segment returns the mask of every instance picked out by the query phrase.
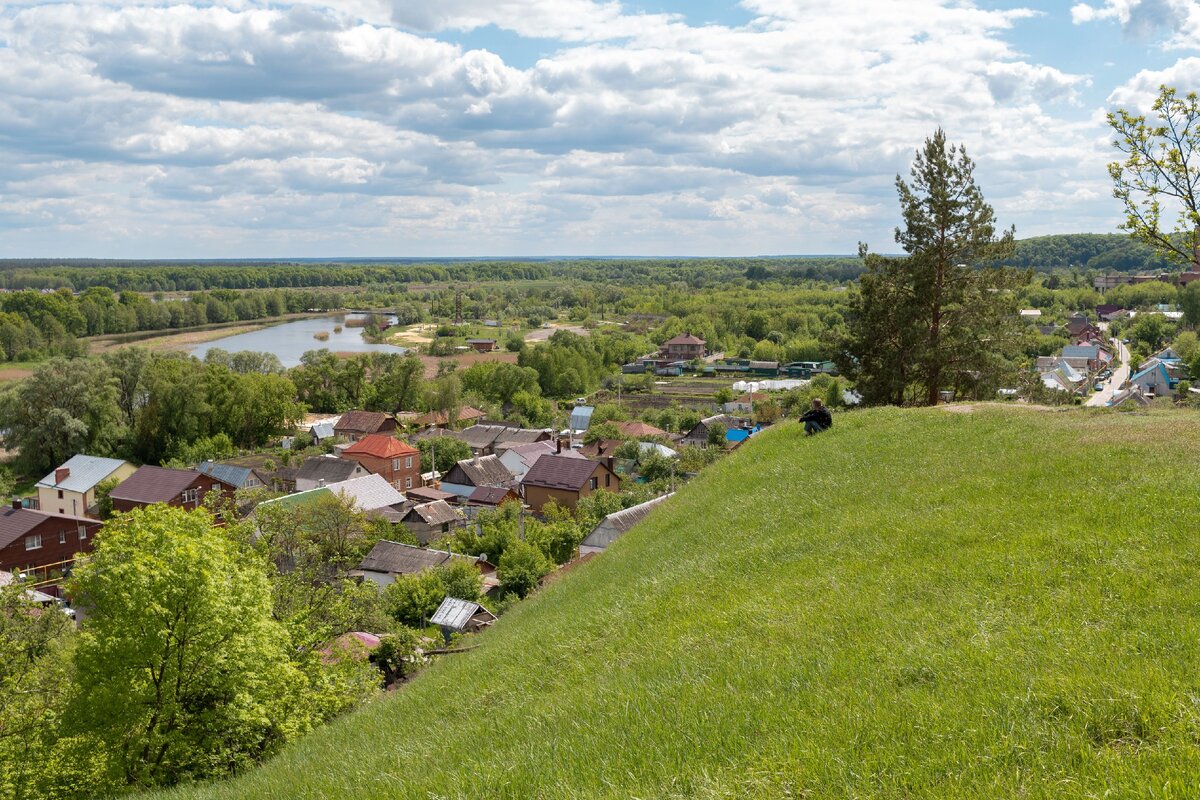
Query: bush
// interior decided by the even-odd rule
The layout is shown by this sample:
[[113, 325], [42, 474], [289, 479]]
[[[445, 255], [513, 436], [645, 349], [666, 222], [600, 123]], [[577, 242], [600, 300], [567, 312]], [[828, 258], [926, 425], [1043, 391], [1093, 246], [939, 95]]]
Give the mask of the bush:
[[501, 590], [505, 592], [511, 592], [523, 598], [536, 588], [542, 578], [551, 571], [552, 565], [539, 548], [527, 542], [518, 540], [507, 547], [498, 565], [498, 574]]

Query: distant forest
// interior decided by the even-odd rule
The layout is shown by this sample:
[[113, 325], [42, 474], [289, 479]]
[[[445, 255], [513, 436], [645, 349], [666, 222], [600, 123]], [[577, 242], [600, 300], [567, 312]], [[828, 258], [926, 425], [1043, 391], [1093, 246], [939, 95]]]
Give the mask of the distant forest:
[[[554, 259], [514, 260], [355, 260], [320, 262], [308, 261], [154, 261], [79, 259], [0, 259], [0, 289], [69, 289], [79, 292], [91, 287], [106, 287], [118, 291], [155, 292], [190, 292], [219, 289], [259, 289], [386, 286], [390, 284], [569, 280], [636, 286], [679, 282], [694, 288], [713, 287], [737, 278], [794, 283], [813, 281], [845, 282], [856, 279], [862, 271], [860, 261], [852, 256], [793, 256], [772, 258]], [[1065, 234], [1019, 240], [1015, 255], [1002, 264], [1047, 272], [1064, 269], [1129, 272], [1170, 270], [1171, 266], [1148, 247], [1121, 234]]]

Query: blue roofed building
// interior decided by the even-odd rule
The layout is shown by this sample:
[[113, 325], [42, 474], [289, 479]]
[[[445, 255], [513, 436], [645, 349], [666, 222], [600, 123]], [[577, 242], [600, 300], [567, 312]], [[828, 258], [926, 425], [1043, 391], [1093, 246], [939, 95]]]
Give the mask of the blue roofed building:
[[271, 484], [269, 477], [258, 474], [252, 467], [211, 461], [206, 461], [196, 465], [196, 470], [216, 478], [239, 489], [252, 488]]

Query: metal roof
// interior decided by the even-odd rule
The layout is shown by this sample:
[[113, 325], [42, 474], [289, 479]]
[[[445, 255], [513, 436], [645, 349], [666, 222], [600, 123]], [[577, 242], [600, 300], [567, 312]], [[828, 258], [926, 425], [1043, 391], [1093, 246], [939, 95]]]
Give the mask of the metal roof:
[[69, 470], [69, 475], [60, 483], [56, 483], [55, 478], [58, 470], [52, 471], [35, 485], [39, 488], [48, 488], [83, 493], [90, 490], [126, 463], [124, 460], [79, 454], [72, 457], [58, 468]]
[[205, 478], [225, 483], [219, 476], [206, 476], [195, 470], [178, 470], [149, 465], [144, 465], [128, 478], [116, 486], [110, 494], [111, 498], [146, 504], [173, 500], [200, 478]]
[[581, 547], [589, 547], [604, 549], [623, 534], [647, 517], [653, 509], [667, 500], [672, 494], [667, 494], [654, 498], [649, 501], [615, 512], [605, 517], [581, 543]]
[[351, 478], [357, 470], [361, 472], [362, 468], [355, 460], [326, 456], [316, 456], [308, 459], [302, 464], [296, 474], [298, 480], [324, 481], [328, 484], [345, 481]]
[[10, 507], [0, 508], [0, 549], [8, 546], [21, 537], [48, 521], [58, 520], [65, 524], [70, 524], [72, 528], [82, 525], [90, 527], [97, 526], [101, 524], [98, 520], [67, 515], [53, 514], [27, 509], [14, 509]]
[[595, 409], [591, 406], [576, 406], [573, 410], [570, 416], [569, 427], [573, 430], [585, 430], [589, 427], [591, 419]]
[[410, 445], [399, 440], [388, 434], [370, 434], [342, 451], [346, 455], [367, 455], [379, 458], [392, 458], [417, 455], [419, 451]]
[[449, 628], [456, 631], [460, 631], [464, 629], [472, 618], [482, 607], [477, 603], [447, 596], [430, 619], [430, 623]]
[[551, 454], [547, 454], [539, 458], [530, 469], [521, 484], [553, 488], [567, 489], [574, 491], [580, 490], [585, 486], [601, 464], [589, 460]]
[[211, 461], [205, 461], [197, 465], [197, 471], [207, 474], [236, 487], [241, 488], [245, 486], [253, 471], [250, 467], [218, 463]]
[[359, 564], [358, 569], [365, 571], [401, 574], [416, 574], [435, 567], [454, 559], [466, 560], [470, 563], [476, 563], [481, 559], [446, 551], [434, 550], [381, 539]]
[[321, 440], [335, 437], [334, 422], [318, 422], [311, 426], [310, 432], [317, 440]]
[[333, 492], [351, 499], [359, 510], [368, 511], [405, 502], [404, 495], [380, 475], [370, 474], [360, 477], [327, 485], [326, 488]]

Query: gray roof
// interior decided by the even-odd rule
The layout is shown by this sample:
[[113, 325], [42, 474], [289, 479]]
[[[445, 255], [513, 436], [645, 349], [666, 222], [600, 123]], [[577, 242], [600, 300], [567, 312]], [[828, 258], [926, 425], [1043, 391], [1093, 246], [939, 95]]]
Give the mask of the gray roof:
[[253, 471], [250, 467], [217, 463], [212, 461], [205, 461], [196, 466], [197, 471], [210, 475], [238, 488], [244, 488]]
[[445, 483], [477, 486], [512, 486], [514, 482], [514, 477], [495, 454], [460, 461], [452, 468], [444, 479]]
[[360, 469], [360, 465], [355, 460], [323, 456], [316, 456], [308, 459], [302, 464], [296, 474], [297, 480], [325, 481], [326, 485], [346, 481], [351, 478], [355, 472]]
[[120, 459], [106, 458], [79, 454], [72, 457], [57, 469], [69, 469], [69, 475], [61, 484], [55, 482], [57, 470], [51, 472], [35, 485], [39, 488], [48, 488], [83, 493], [88, 492], [127, 462]]
[[376, 474], [369, 474], [364, 476], [326, 485], [327, 489], [337, 494], [346, 496], [354, 501], [356, 507], [362, 511], [369, 511], [405, 502], [404, 495], [381, 476]]
[[426, 524], [434, 526], [461, 520], [460, 514], [442, 499], [412, 507], [409, 513], [417, 515]]
[[481, 611], [485, 611], [489, 617], [495, 618], [477, 603], [447, 596], [430, 619], [430, 623], [459, 631], [465, 629], [472, 617]]
[[310, 427], [310, 433], [319, 440], [331, 438], [335, 437], [334, 422], [318, 422]]
[[672, 494], [666, 494], [632, 507], [615, 512], [605, 517], [581, 543], [581, 547], [588, 547], [604, 549], [624, 533], [646, 518], [653, 509], [667, 500]]
[[485, 449], [493, 445], [505, 430], [505, 426], [483, 424], [485, 425], [473, 425], [458, 432], [458, 437], [469, 444], [474, 450]]
[[357, 569], [365, 571], [401, 574], [417, 574], [445, 563], [452, 559], [461, 559], [475, 564], [479, 558], [437, 550], [432, 550], [382, 539], [372, 549], [359, 565]]
[[[110, 494], [110, 498], [145, 504], [172, 501], [204, 475], [196, 470], [178, 470], [149, 465], [144, 465], [128, 478], [116, 486]], [[219, 476], [206, 476], [214, 480], [225, 483]]]
[[1099, 357], [1099, 347], [1095, 345], [1074, 345], [1070, 346], [1064, 346], [1062, 352], [1062, 357], [1067, 358], [1080, 358], [1095, 359]]

